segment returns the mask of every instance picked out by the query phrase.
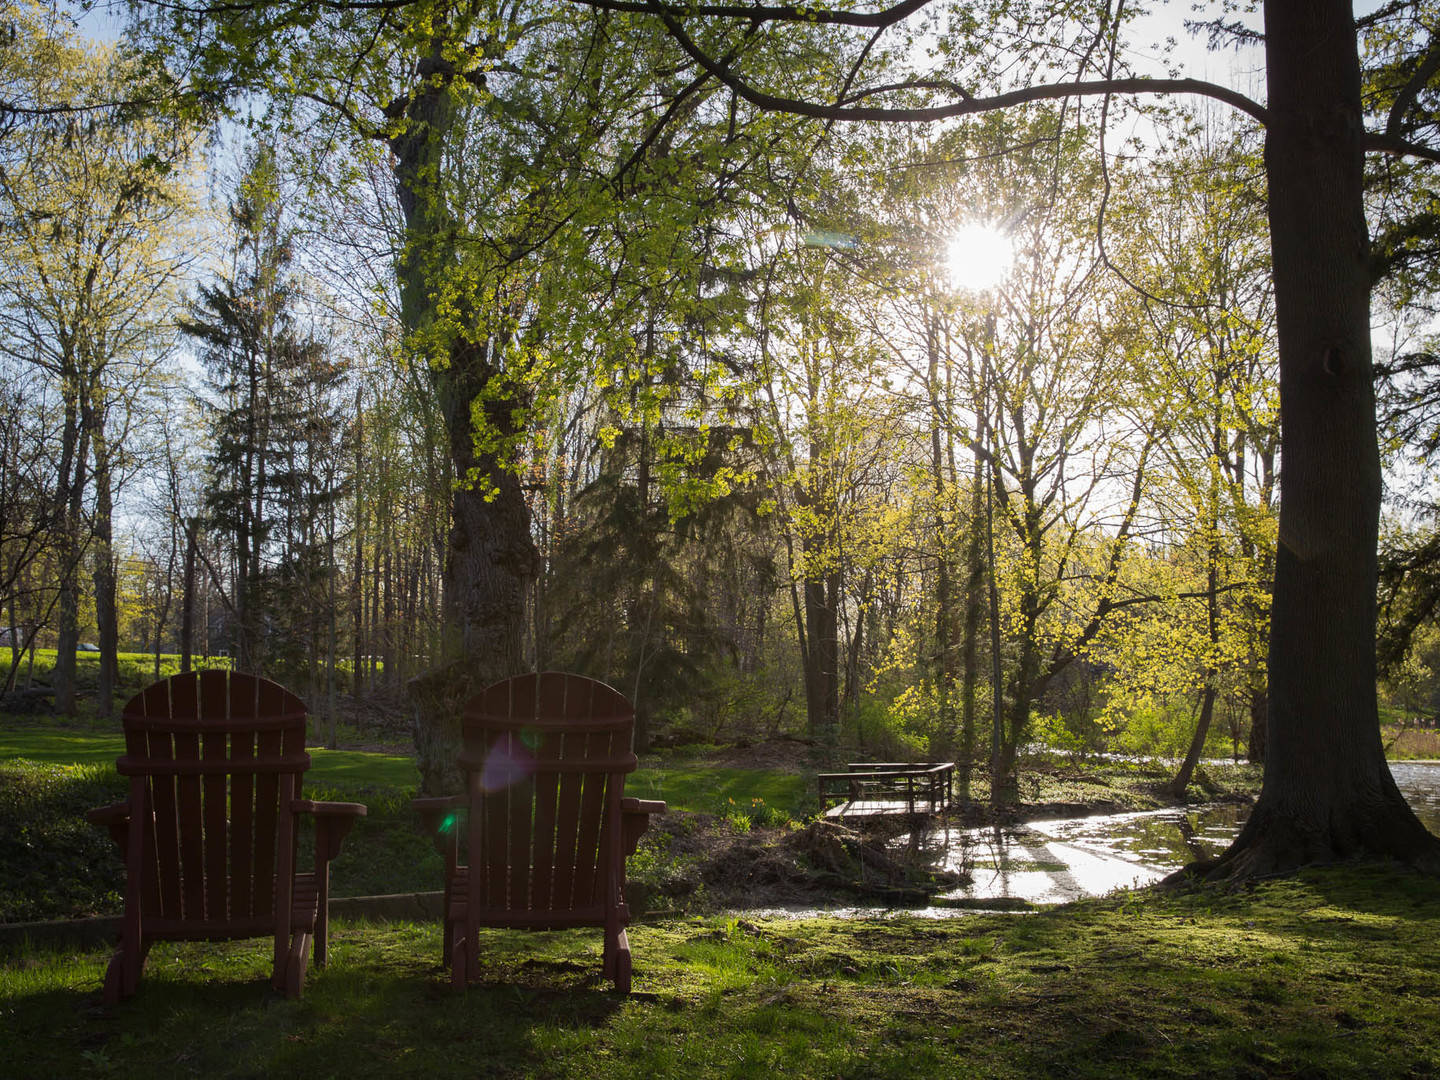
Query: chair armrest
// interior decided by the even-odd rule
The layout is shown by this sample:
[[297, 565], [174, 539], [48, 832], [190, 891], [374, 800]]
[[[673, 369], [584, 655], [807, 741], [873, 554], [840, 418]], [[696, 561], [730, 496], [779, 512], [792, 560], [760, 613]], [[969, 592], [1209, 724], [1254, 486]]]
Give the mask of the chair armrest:
[[291, 802], [291, 812], [312, 814], [316, 819], [316, 831], [315, 850], [317, 869], [337, 856], [343, 842], [358, 818], [368, 815], [367, 806], [358, 803], [318, 801], [306, 799], [296, 799]]
[[128, 827], [130, 816], [130, 804], [128, 800], [88, 810], [85, 817], [91, 824], [108, 829], [113, 840], [124, 854], [126, 850], [128, 838]]
[[420, 797], [411, 800], [412, 808], [419, 813], [427, 831], [438, 832], [445, 816], [453, 811], [465, 808], [469, 805], [468, 797], [464, 795]]
[[420, 814], [425, 831], [431, 834], [435, 849], [446, 861], [447, 882], [458, 861], [458, 841], [459, 829], [455, 827], [447, 829], [442, 827], [446, 817], [461, 809], [468, 807], [469, 799], [464, 795], [422, 797], [411, 799], [412, 808]]
[[429, 812], [460, 808], [468, 805], [468, 796], [461, 794], [454, 795], [418, 797], [411, 800], [412, 808], [423, 814]]
[[466, 795], [418, 797], [411, 800], [412, 809], [419, 813], [429, 828], [436, 828], [443, 816], [449, 812], [465, 808], [470, 804]]
[[627, 856], [635, 853], [640, 837], [647, 831], [651, 815], [667, 812], [667, 804], [662, 800], [645, 800], [632, 797], [623, 797], [621, 801], [622, 829], [622, 853]]
[[103, 827], [107, 827], [128, 822], [130, 811], [129, 800], [87, 810], [86, 815], [87, 820], [92, 824]]
[[310, 813], [317, 816], [358, 817], [368, 816], [368, 808], [363, 804], [348, 802], [337, 802], [296, 799], [291, 804], [292, 811], [299, 813]]
[[130, 816], [130, 805], [129, 800], [92, 809], [86, 812], [87, 821], [94, 825], [108, 829], [112, 839], [120, 849], [123, 856], [126, 850], [128, 839], [128, 827]]

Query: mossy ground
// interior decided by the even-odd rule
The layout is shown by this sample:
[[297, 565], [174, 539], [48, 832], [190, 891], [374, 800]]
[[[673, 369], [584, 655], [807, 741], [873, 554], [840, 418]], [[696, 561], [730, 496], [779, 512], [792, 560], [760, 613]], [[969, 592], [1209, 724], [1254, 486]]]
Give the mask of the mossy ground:
[[[634, 795], [668, 800], [671, 810], [645, 839], [629, 871], [637, 906], [646, 909], [700, 911], [731, 907], [870, 902], [907, 895], [913, 903], [945, 882], [923, 865], [876, 865], [887, 836], [794, 835], [794, 828], [818, 812], [813, 761], [782, 759], [776, 747], [759, 747], [743, 755], [732, 751], [717, 759], [670, 756], [647, 758], [626, 787]], [[125, 786], [112, 764], [124, 748], [120, 736], [84, 724], [65, 728], [7, 721], [0, 733], [0, 860], [8, 870], [0, 886], [0, 923], [119, 913], [124, 871], [107, 835], [84, 822], [86, 809], [125, 798]], [[364, 802], [369, 809], [332, 865], [332, 896], [352, 896], [439, 890], [442, 864], [408, 804], [419, 777], [410, 758], [392, 752], [314, 749], [305, 788], [313, 797]], [[1156, 793], [1170, 773], [1164, 765], [1120, 762], [1079, 763], [1039, 759], [1025, 763], [1021, 805], [995, 814], [986, 805], [983, 778], [972, 789], [973, 802], [954, 814], [962, 822], [1150, 809], [1173, 802]], [[1258, 788], [1259, 772], [1254, 767], [1225, 765], [1202, 768], [1191, 790], [1196, 800], [1241, 799]]]
[[405, 1077], [905, 1077], [1423, 1077], [1440, 1075], [1440, 893], [1434, 881], [1388, 867], [1351, 866], [1263, 884], [1251, 891], [1123, 894], [1022, 916], [975, 915], [948, 920], [752, 920], [735, 916], [675, 919], [632, 926], [636, 993], [622, 999], [600, 981], [598, 932], [486, 934], [486, 979], [465, 993], [451, 992], [440, 967], [438, 925], [340, 923], [333, 932], [330, 967], [313, 972], [301, 1002], [279, 1000], [268, 988], [268, 950], [263, 943], [156, 945], [138, 997], [111, 1010], [97, 1004], [104, 954], [31, 953], [5, 959], [0, 970], [0, 1056], [7, 1076]]

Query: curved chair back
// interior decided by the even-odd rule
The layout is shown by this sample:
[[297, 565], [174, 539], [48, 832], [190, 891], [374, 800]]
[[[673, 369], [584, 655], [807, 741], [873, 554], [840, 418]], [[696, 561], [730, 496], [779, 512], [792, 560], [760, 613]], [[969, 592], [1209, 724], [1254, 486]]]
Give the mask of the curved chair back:
[[295, 846], [294, 816], [288, 807], [300, 794], [302, 775], [311, 762], [305, 746], [306, 709], [300, 699], [274, 682], [251, 675], [214, 670], [178, 675], [151, 685], [128, 702], [122, 715], [127, 753], [116, 762], [119, 773], [131, 777], [131, 804], [153, 811], [131, 817], [131, 850], [143, 850], [139, 876], [150, 935], [197, 935], [245, 937], [267, 932], [290, 913], [289, 896], [276, 905], [276, 880], [290, 878]]
[[459, 761], [467, 777], [470, 811], [467, 839], [472, 891], [480, 924], [538, 926], [590, 925], [604, 920], [607, 908], [619, 904], [621, 862], [617, 843], [624, 775], [637, 767], [633, 750], [634, 710], [625, 696], [604, 683], [576, 674], [545, 672], [514, 677], [490, 686], [468, 702], [462, 720], [464, 747]]

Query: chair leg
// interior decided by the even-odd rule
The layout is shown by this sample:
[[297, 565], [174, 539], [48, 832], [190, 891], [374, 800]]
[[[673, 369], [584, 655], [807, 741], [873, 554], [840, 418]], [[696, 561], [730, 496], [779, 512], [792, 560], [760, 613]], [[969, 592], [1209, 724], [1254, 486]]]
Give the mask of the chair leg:
[[457, 922], [449, 925], [446, 930], [449, 947], [452, 988], [457, 990], [464, 989], [469, 983], [469, 955], [471, 951], [471, 942], [464, 937], [461, 925]]
[[607, 933], [605, 965], [604, 976], [613, 980], [616, 989], [619, 993], [627, 994], [631, 991], [632, 975], [632, 959], [626, 930], [622, 928], [612, 941]]
[[328, 935], [328, 898], [323, 898], [315, 919], [315, 930], [313, 936], [313, 963], [319, 968], [325, 968], [328, 957], [327, 943]]
[[107, 967], [102, 987], [102, 1002], [106, 1005], [113, 1005], [134, 995], [138, 989], [138, 985], [151, 945], [150, 940], [144, 940], [138, 948], [131, 947], [127, 937], [123, 936]]
[[117, 1004], [126, 996], [124, 989], [125, 967], [127, 958], [123, 949], [114, 954], [109, 962], [103, 982], [102, 1001], [104, 1005], [109, 1006]]
[[298, 999], [303, 989], [312, 942], [312, 934], [308, 931], [299, 931], [292, 935], [284, 972], [284, 984], [282, 988], [287, 998]]
[[137, 992], [140, 979], [153, 942], [148, 939], [142, 939], [138, 949], [132, 949], [128, 951], [128, 962], [124, 969], [123, 996], [128, 998]]

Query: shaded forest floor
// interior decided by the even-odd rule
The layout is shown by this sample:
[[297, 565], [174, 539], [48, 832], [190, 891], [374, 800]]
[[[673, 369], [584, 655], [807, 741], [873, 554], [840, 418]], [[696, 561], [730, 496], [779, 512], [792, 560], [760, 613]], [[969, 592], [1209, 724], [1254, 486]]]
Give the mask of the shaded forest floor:
[[[1182, 800], [1162, 791], [1174, 773], [1166, 763], [1115, 761], [1071, 762], [1036, 756], [1023, 764], [1020, 804], [991, 808], [986, 778], [976, 777], [968, 799], [942, 815], [907, 821], [899, 818], [814, 820], [818, 807], [812, 768], [805, 771], [804, 814], [792, 818], [758, 799], [721, 808], [718, 812], [669, 814], [655, 820], [628, 872], [644, 905], [683, 910], [926, 904], [935, 894], [966, 882], [968, 872], [936, 866], [930, 835], [942, 829], [1153, 810], [1198, 803], [1251, 803], [1260, 789], [1260, 767], [1244, 764], [1208, 763], [1200, 768]], [[724, 769], [752, 768], [756, 776], [780, 766], [773, 743], [711, 751], [705, 759]]]
[[599, 932], [486, 933], [484, 979], [465, 993], [448, 990], [437, 924], [341, 922], [332, 931], [330, 966], [311, 973], [302, 1001], [283, 1001], [268, 988], [269, 946], [264, 942], [157, 944], [136, 998], [111, 1010], [97, 1003], [105, 951], [36, 951], [0, 958], [0, 1056], [7, 1076], [402, 1077], [821, 1077], [1432, 1077], [1440, 1074], [1440, 897], [1433, 881], [1389, 867], [1349, 866], [1266, 883], [1244, 892], [1127, 893], [1020, 916], [974, 915], [953, 919], [784, 920], [726, 915], [645, 920], [631, 928], [636, 993], [622, 999], [601, 982]]
[[[1069, 762], [1037, 757], [1024, 763], [1020, 805], [993, 811], [982, 776], [973, 786], [971, 799], [945, 816], [917, 823], [819, 821], [814, 772], [833, 765], [793, 739], [646, 757], [628, 787], [632, 794], [668, 800], [672, 812], [657, 818], [627, 868], [635, 910], [695, 913], [790, 906], [808, 907], [917, 905], [964, 882], [965, 870], [938, 866], [926, 833], [937, 828], [1155, 809], [1177, 804], [1158, 790], [1170, 777], [1169, 766], [1138, 762]], [[112, 767], [120, 739], [83, 722], [65, 727], [0, 717], [0, 866], [0, 922], [22, 922], [120, 912], [123, 869], [109, 837], [83, 820], [86, 809], [125, 798], [125, 786]], [[307, 790], [314, 797], [359, 801], [370, 807], [332, 867], [332, 895], [339, 897], [434, 891], [441, 887], [442, 864], [410, 807], [413, 766], [392, 740], [358, 750], [317, 751]], [[1205, 765], [1186, 795], [1189, 802], [1247, 801], [1259, 787], [1259, 770], [1251, 766]]]

